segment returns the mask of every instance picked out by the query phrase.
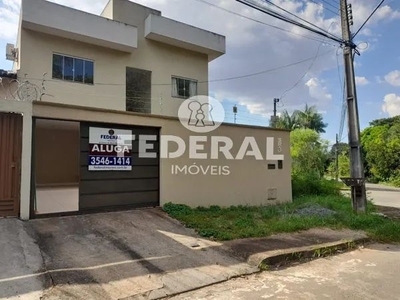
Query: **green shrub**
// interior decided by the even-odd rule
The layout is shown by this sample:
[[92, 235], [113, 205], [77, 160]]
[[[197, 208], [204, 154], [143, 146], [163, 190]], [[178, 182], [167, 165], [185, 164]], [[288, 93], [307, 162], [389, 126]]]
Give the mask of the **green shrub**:
[[337, 182], [334, 180], [328, 180], [323, 178], [319, 178], [316, 174], [310, 173], [309, 174], [297, 175], [292, 175], [292, 190], [294, 198], [303, 196], [312, 195], [339, 195], [340, 193], [341, 183]]

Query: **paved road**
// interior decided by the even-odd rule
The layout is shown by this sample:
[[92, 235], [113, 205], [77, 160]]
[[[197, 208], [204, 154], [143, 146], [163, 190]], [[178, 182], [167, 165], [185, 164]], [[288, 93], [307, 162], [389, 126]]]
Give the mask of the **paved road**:
[[373, 184], [368, 184], [366, 185], [367, 189], [367, 194], [369, 198], [372, 198], [373, 203], [380, 206], [393, 207], [400, 208], [400, 189], [398, 188], [389, 187], [381, 185]]
[[395, 299], [400, 299], [400, 278], [399, 274], [400, 246], [386, 245], [371, 245], [363, 249], [324, 259], [320, 259], [281, 271], [267, 272], [236, 279], [190, 293], [173, 297], [174, 300], [208, 300], [217, 299], [221, 300], [260, 299], [305, 299], [309, 300], [316, 299], [349, 299], [353, 300], [380, 299], [390, 300]]

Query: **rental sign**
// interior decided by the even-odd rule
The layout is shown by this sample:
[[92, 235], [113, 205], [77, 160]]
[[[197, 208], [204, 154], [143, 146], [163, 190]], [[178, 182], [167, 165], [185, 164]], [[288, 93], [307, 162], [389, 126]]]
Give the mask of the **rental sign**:
[[124, 141], [122, 137], [131, 136], [133, 131], [129, 130], [89, 127], [89, 158], [88, 167], [89, 171], [132, 171], [132, 141]]

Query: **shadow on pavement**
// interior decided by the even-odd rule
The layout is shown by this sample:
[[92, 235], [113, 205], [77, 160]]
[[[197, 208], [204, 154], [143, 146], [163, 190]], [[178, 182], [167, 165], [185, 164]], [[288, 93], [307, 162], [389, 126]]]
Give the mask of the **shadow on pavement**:
[[[0, 266], [8, 269], [0, 274], [0, 298], [25, 296], [29, 299], [38, 299], [39, 297], [28, 298], [31, 293], [43, 292], [43, 299], [71, 298], [76, 299], [119, 299], [134, 295], [160, 290], [159, 295], [188, 290], [193, 285], [205, 285], [225, 280], [232, 276], [253, 273], [255, 269], [221, 248], [222, 244], [202, 240], [191, 230], [185, 228], [158, 209], [146, 209], [133, 211], [37, 220], [26, 222], [14, 220], [4, 228], [6, 222], [0, 221], [0, 230], [8, 231], [6, 239], [13, 236], [13, 242], [7, 246], [5, 242], [1, 243]], [[19, 230], [15, 230], [12, 226], [18, 226]]]

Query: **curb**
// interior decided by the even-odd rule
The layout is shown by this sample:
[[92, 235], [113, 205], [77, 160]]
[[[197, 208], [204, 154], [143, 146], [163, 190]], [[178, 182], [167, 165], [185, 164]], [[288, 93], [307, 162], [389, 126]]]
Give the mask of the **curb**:
[[363, 238], [358, 238], [316, 245], [279, 250], [260, 253], [253, 255], [248, 258], [248, 263], [252, 265], [257, 266], [260, 270], [265, 271], [271, 270], [283, 267], [287, 267], [294, 264], [306, 262], [311, 260], [329, 256], [353, 250], [371, 241], [369, 238], [361, 237]]

